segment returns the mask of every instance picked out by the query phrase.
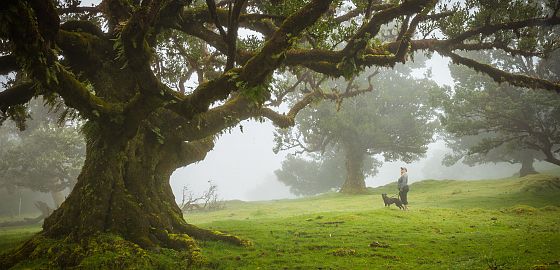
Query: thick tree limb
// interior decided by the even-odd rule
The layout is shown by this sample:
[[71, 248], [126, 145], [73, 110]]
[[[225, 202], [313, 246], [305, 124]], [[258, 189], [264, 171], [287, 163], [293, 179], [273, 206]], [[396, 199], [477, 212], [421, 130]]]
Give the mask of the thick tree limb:
[[370, 86], [370, 88], [364, 90], [348, 91], [344, 93], [325, 93], [321, 91], [314, 91], [305, 95], [301, 100], [294, 104], [287, 114], [282, 114], [278, 113], [271, 109], [265, 107], [257, 109], [254, 114], [256, 116], [262, 116], [267, 118], [273, 122], [277, 126], [281, 128], [286, 128], [294, 125], [296, 115], [309, 104], [319, 99], [324, 99], [338, 102], [344, 98], [348, 98], [353, 97], [373, 90]]
[[[364, 13], [364, 11], [356, 8], [351, 10], [344, 14], [335, 18], [334, 19], [335, 22], [340, 23], [347, 21], [353, 18], [357, 17], [363, 13]], [[394, 4], [374, 4], [370, 6], [370, 11], [379, 11], [390, 8], [394, 6]]]
[[209, 137], [194, 141], [188, 142], [182, 142], [180, 147], [178, 151], [177, 167], [186, 166], [193, 163], [203, 160], [206, 156], [208, 152], [214, 148], [214, 136], [209, 136]]
[[357, 32], [355, 36], [350, 39], [343, 50], [344, 54], [350, 57], [355, 57], [357, 52], [366, 48], [369, 39], [377, 35], [382, 25], [399, 16], [410, 15], [420, 12], [424, 7], [432, 2], [431, 0], [413, 0], [404, 2], [400, 5], [385, 9], [373, 15], [369, 22], [361, 27]]
[[504, 51], [514, 56], [517, 55], [521, 55], [527, 57], [544, 57], [546, 54], [546, 52], [531, 51], [527, 51], [516, 49], [510, 47], [505, 44], [487, 43], [471, 43], [469, 44], [462, 44], [454, 45], [452, 49], [456, 49], [468, 51], [477, 51], [484, 50], [499, 49]]
[[[412, 40], [405, 42], [401, 37], [406, 33], [405, 29], [410, 30], [412, 36], [416, 27], [403, 28], [398, 40], [385, 45], [393, 55], [389, 54], [381, 49], [371, 48], [366, 48], [366, 35], [373, 36], [377, 33], [380, 25], [399, 16], [406, 15], [412, 15], [424, 9], [423, 16], [416, 16], [416, 21], [411, 26], [425, 20], [436, 20], [444, 18], [453, 12], [444, 12], [427, 16], [428, 7], [434, 3], [428, 0], [417, 0], [415, 1], [407, 1], [400, 5], [387, 5], [380, 7], [379, 12], [374, 14], [371, 20], [361, 28], [342, 51], [314, 50], [290, 50], [285, 53], [286, 58], [284, 64], [288, 66], [297, 65], [303, 66], [318, 72], [338, 77], [344, 74], [339, 65], [346, 58], [352, 57], [359, 49], [364, 57], [359, 57], [355, 60], [356, 66], [393, 66], [397, 61], [402, 61], [409, 49], [413, 51], [425, 49], [431, 50], [454, 49], [498, 48], [512, 54], [527, 55], [539, 55], [539, 52], [528, 52], [508, 47], [502, 44], [491, 43], [480, 45], [463, 44], [464, 40], [479, 34], [489, 34], [500, 30], [517, 29], [525, 27], [554, 25], [560, 23], [558, 17], [530, 19], [486, 26], [468, 30], [451, 39], [445, 40]], [[227, 44], [211, 31], [204, 31], [201, 26], [195, 35], [209, 42], [224, 54], [228, 54]], [[250, 52], [237, 50], [237, 58], [241, 63], [254, 55]], [[360, 13], [356, 9], [338, 19], [347, 19]], [[204, 17], [207, 22], [209, 15], [191, 13], [190, 17], [199, 19]], [[225, 11], [217, 9], [218, 16], [225, 16]], [[240, 26], [244, 17], [250, 15], [240, 15]], [[183, 25], [192, 20], [185, 20]]]
[[58, 71], [57, 77], [59, 82], [55, 90], [63, 99], [66, 105], [77, 110], [85, 117], [91, 119], [102, 117], [100, 116], [106, 117], [120, 113], [122, 109], [118, 106], [109, 103], [91, 93], [81, 82], [76, 79], [74, 75], [61, 65], [57, 63], [56, 65]]
[[227, 62], [225, 67], [225, 71], [226, 71], [234, 67], [236, 59], [236, 50], [237, 36], [239, 24], [239, 17], [246, 0], [237, 0], [233, 3], [233, 7], [230, 6], [230, 11], [228, 15], [228, 30], [226, 39], [228, 46], [227, 58]]
[[288, 127], [293, 125], [295, 117], [301, 110], [314, 101], [321, 99], [326, 99], [339, 102], [345, 98], [356, 96], [366, 92], [372, 91], [371, 85], [368, 89], [352, 91], [345, 93], [325, 93], [321, 91], [314, 91], [307, 94], [289, 110], [288, 114], [281, 114], [276, 112], [269, 108], [259, 107], [253, 102], [242, 95], [239, 95], [229, 100], [223, 105], [208, 110], [204, 115], [200, 115], [194, 118], [188, 123], [183, 125], [175, 131], [177, 135], [187, 140], [198, 140], [217, 133], [228, 128], [233, 127], [243, 120], [253, 117], [264, 117], [269, 119], [276, 125], [280, 127]]
[[15, 55], [6, 55], [4, 56], [0, 56], [0, 75], [5, 75], [11, 72], [17, 71], [19, 69], [18, 68]]
[[489, 35], [497, 32], [501, 30], [511, 30], [523, 28], [527, 27], [542, 26], [548, 26], [560, 24], [560, 17], [551, 17], [547, 18], [535, 18], [499, 24], [493, 24], [487, 25], [477, 28], [468, 30], [446, 41], [450, 44], [458, 44], [472, 37], [479, 35]]
[[203, 84], [196, 88], [191, 95], [178, 104], [171, 104], [170, 108], [183, 115], [189, 121], [195, 114], [206, 111], [210, 104], [218, 100], [223, 100], [232, 92], [244, 88], [249, 88], [254, 87], [260, 84], [278, 67], [279, 67], [284, 59], [283, 54], [292, 44], [293, 38], [297, 36], [307, 27], [315, 22], [328, 8], [331, 1], [324, 1], [314, 0], [298, 11], [287, 18], [281, 26], [265, 44], [259, 53], [249, 59], [242, 69], [232, 69], [216, 79]]
[[81, 13], [99, 13], [103, 11], [101, 9], [98, 4], [98, 6], [74, 6], [63, 8], [62, 8], [58, 10], [59, 14]]
[[[37, 18], [40, 24], [38, 27], [34, 17], [29, 16], [26, 6], [18, 2], [12, 3], [10, 16], [18, 16], [25, 26], [25, 29], [9, 26], [9, 38], [14, 42], [14, 53], [17, 57], [19, 66], [23, 67], [32, 79], [39, 83], [42, 90], [50, 91], [61, 95], [67, 105], [78, 110], [85, 118], [96, 118], [101, 116], [101, 114], [114, 112], [117, 109], [110, 105], [106, 102], [95, 96], [64, 67], [58, 63], [56, 57], [51, 49], [51, 39], [54, 41], [58, 35], [58, 17], [52, 18], [52, 21], [47, 21], [53, 14], [43, 14], [41, 18]], [[47, 3], [51, 7], [40, 12], [46, 13], [50, 11], [54, 12], [52, 3]], [[48, 26], [55, 27], [55, 29], [43, 29]], [[46, 3], [37, 3], [37, 5], [41, 6]]]
[[488, 75], [495, 81], [499, 83], [507, 82], [508, 83], [515, 86], [521, 87], [532, 88], [530, 89], [539, 88], [546, 89], [560, 93], [560, 84], [537, 78], [525, 75], [517, 74], [513, 74], [500, 70], [489, 65], [483, 64], [471, 59], [460, 56], [452, 52], [446, 51], [438, 51], [446, 56], [450, 57], [454, 63], [464, 65], [477, 71], [482, 72]]
[[206, 2], [210, 16], [213, 20], [215, 25], [223, 39], [226, 40], [227, 40], [227, 34], [224, 29], [221, 22], [220, 21], [219, 17], [217, 16], [216, 5], [214, 1], [215, 0], [206, 0]]
[[32, 99], [35, 94], [34, 84], [30, 82], [26, 82], [28, 83], [23, 83], [4, 90], [0, 94], [0, 111], [5, 112], [8, 108], [12, 106], [25, 104]]

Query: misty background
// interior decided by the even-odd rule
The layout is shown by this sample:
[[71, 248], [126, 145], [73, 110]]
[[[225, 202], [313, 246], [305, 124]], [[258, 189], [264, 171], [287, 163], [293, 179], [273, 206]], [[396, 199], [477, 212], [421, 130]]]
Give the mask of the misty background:
[[[218, 193], [221, 199], [228, 200], [241, 200], [248, 201], [296, 198], [289, 190], [287, 186], [277, 180], [274, 171], [281, 168], [281, 163], [290, 152], [273, 153], [274, 126], [268, 121], [261, 123], [254, 121], [244, 121], [242, 131], [239, 126], [220, 136], [214, 148], [203, 161], [176, 170], [172, 176], [170, 182], [177, 202], [181, 202], [183, 186], [187, 186], [193, 193], [200, 194], [209, 188], [209, 181], [218, 186]], [[450, 151], [442, 140], [437, 140], [429, 146], [425, 157], [409, 164], [402, 162], [384, 162], [376, 176], [366, 178], [366, 186], [375, 188], [398, 180], [400, 166], [408, 167], [409, 181], [411, 183], [427, 179], [446, 179], [465, 180], [502, 178], [511, 176], [518, 172], [521, 165], [502, 162], [478, 165], [470, 167], [459, 162], [453, 166], [447, 168], [441, 164], [443, 157]], [[435, 53], [426, 63], [426, 69], [415, 70], [414, 75], [420, 77], [428, 73], [437, 84], [452, 87], [453, 81], [448, 67], [450, 60]], [[534, 165], [537, 171], [552, 169], [555, 166], [536, 161]]]

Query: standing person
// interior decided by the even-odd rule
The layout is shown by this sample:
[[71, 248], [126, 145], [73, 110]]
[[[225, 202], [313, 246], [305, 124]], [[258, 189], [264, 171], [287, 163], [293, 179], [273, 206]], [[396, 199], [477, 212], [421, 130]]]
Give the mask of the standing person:
[[400, 170], [401, 177], [398, 180], [398, 185], [399, 195], [400, 199], [403, 204], [404, 208], [404, 210], [408, 210], [407, 204], [408, 206], [407, 194], [409, 190], [408, 183], [408, 179], [407, 170], [405, 167], [401, 167]]

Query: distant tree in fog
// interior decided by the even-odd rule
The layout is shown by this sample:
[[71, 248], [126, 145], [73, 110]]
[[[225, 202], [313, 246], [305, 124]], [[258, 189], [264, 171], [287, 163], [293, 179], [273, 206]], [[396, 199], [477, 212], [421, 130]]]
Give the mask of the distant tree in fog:
[[[288, 155], [282, 163], [282, 168], [274, 172], [279, 181], [290, 187], [291, 194], [300, 195], [313, 195], [326, 192], [335, 189], [339, 189], [344, 183], [346, 173], [346, 169], [344, 165], [344, 155], [334, 149], [330, 149], [323, 154], [318, 154], [312, 155], [308, 158], [304, 158], [300, 156], [292, 155]], [[366, 156], [363, 169], [364, 175], [375, 175], [381, 164], [371, 156]]]
[[56, 114], [48, 112], [39, 102], [35, 101], [29, 107], [32, 120], [27, 121], [27, 129], [23, 131], [18, 130], [14, 125], [4, 125], [0, 127], [0, 188], [5, 188], [9, 191], [13, 191], [18, 187], [23, 187], [35, 191], [51, 193], [54, 202], [57, 207], [61, 204], [64, 198], [60, 192], [67, 188], [73, 187], [83, 164], [85, 156], [85, 143], [76, 126], [69, 124], [58, 125]]
[[[365, 193], [365, 176], [376, 172], [370, 168], [381, 165], [381, 161], [374, 160], [374, 156], [383, 156], [385, 161], [401, 160], [405, 162], [410, 162], [424, 155], [435, 131], [435, 127], [433, 123], [434, 111], [428, 104], [430, 93], [439, 88], [432, 81], [410, 77], [410, 68], [402, 66], [393, 70], [385, 70], [373, 77], [361, 76], [347, 82], [337, 81], [314, 86], [345, 89], [350, 87], [365, 88], [369, 84], [373, 91], [364, 94], [359, 98], [344, 100], [341, 104], [325, 103], [314, 104], [303, 110], [296, 119], [295, 128], [288, 130], [279, 130], [276, 135], [276, 151], [294, 149], [300, 153], [309, 152], [322, 153], [329, 147], [334, 148], [345, 169], [345, 179], [340, 192], [351, 193]], [[309, 163], [306, 165], [318, 167], [318, 164]]]
[[442, 161], [443, 165], [450, 166], [455, 164], [460, 161], [464, 164], [472, 167], [478, 164], [506, 162], [512, 164], [521, 164], [519, 171], [520, 178], [521, 177], [531, 174], [537, 173], [533, 165], [535, 160], [542, 160], [544, 156], [541, 152], [532, 149], [524, 148], [523, 145], [516, 142], [505, 142], [499, 146], [489, 144], [488, 140], [495, 141], [500, 135], [492, 133], [486, 136], [482, 135], [457, 137], [449, 137], [445, 138], [448, 147], [452, 149], [452, 153], [446, 155]]
[[[444, 113], [440, 120], [447, 134], [448, 145], [455, 152], [447, 158], [445, 162], [449, 165], [461, 160], [465, 163], [471, 165], [490, 162], [500, 162], [521, 163], [520, 177], [535, 172], [533, 165], [533, 160], [543, 160], [560, 166], [560, 95], [553, 92], [516, 87], [506, 84], [498, 84], [487, 76], [462, 67], [451, 67], [451, 73], [455, 80], [455, 88], [447, 92], [441, 99]], [[530, 57], [505, 58], [501, 53], [471, 55], [471, 57], [494, 64], [502, 65], [504, 69], [509, 69], [513, 72], [522, 71], [526, 73], [554, 79], [558, 76], [550, 67], [558, 65], [560, 51], [555, 51], [549, 60], [539, 63]]]

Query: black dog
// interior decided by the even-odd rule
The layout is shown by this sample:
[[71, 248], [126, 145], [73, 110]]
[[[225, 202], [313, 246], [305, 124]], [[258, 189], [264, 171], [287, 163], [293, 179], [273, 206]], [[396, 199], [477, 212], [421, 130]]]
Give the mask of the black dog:
[[397, 207], [404, 210], [404, 208], [402, 202], [397, 198], [388, 197], [386, 193], [383, 193], [382, 196], [385, 206], [389, 206], [394, 203]]

